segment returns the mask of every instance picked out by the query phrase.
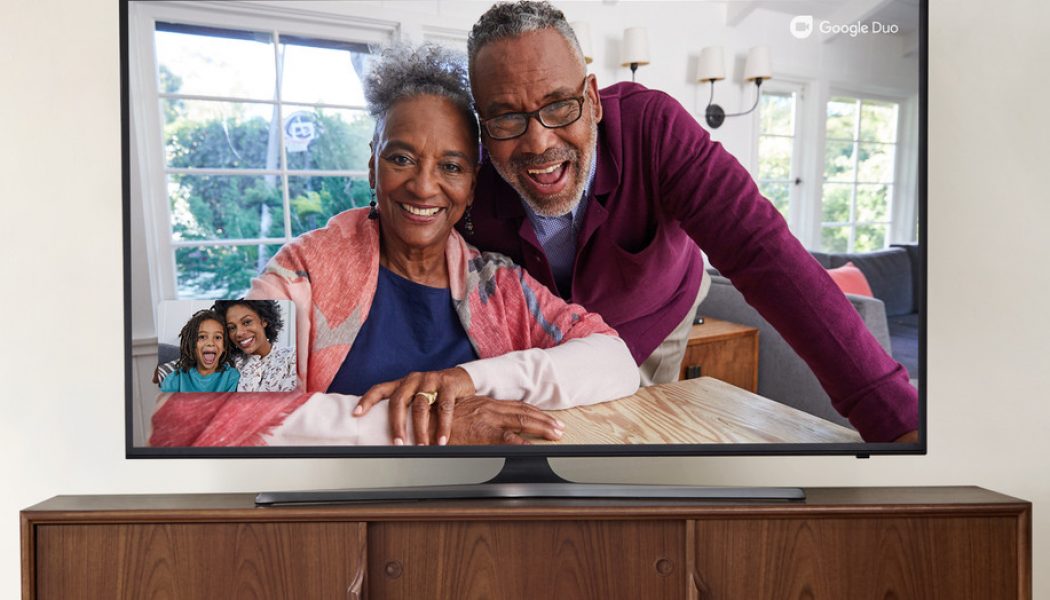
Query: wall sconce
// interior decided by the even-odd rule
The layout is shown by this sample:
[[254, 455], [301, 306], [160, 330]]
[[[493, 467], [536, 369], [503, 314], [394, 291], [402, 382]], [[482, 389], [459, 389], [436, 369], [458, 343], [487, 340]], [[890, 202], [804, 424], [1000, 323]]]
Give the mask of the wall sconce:
[[621, 50], [621, 66], [630, 67], [632, 75], [632, 82], [635, 81], [635, 73], [638, 67], [649, 64], [649, 48], [647, 30], [645, 27], [633, 27], [624, 30], [623, 42]]
[[569, 24], [575, 35], [583, 53], [585, 64], [589, 64], [593, 62], [593, 55], [589, 23], [581, 21], [576, 21]]
[[756, 95], [754, 104], [751, 108], [743, 112], [727, 114], [719, 105], [713, 103], [714, 83], [725, 78], [723, 49], [719, 47], [707, 47], [702, 50], [700, 58], [697, 64], [696, 77], [697, 82], [711, 82], [711, 93], [708, 104], [705, 110], [705, 120], [709, 127], [716, 129], [721, 126], [726, 117], [742, 116], [753, 112], [757, 107], [760, 97], [760, 86], [764, 80], [772, 78], [772, 73], [769, 49], [763, 46], [752, 48], [749, 52], [744, 71], [744, 79], [755, 83]]

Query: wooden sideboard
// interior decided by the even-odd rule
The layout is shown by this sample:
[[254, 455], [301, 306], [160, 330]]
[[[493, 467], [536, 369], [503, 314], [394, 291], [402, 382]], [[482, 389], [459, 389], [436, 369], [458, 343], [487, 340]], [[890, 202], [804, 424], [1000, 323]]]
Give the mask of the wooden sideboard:
[[977, 488], [948, 488], [811, 488], [804, 503], [698, 501], [530, 500], [431, 501], [324, 506], [256, 508], [251, 495], [59, 496], [21, 512], [23, 598], [176, 599], [427, 599], [677, 599], [688, 600], [790, 598], [1008, 599], [1031, 598], [1031, 503]]

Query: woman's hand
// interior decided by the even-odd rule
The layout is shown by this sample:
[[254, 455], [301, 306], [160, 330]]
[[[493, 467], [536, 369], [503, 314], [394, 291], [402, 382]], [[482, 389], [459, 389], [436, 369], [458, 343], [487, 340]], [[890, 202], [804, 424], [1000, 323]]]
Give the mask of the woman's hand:
[[520, 434], [527, 434], [553, 441], [561, 440], [564, 426], [561, 422], [538, 408], [520, 401], [497, 400], [484, 396], [472, 396], [466, 398], [462, 398], [456, 403], [453, 418], [453, 425], [449, 443], [459, 445], [499, 444], [510, 445], [522, 445], [530, 443]]
[[[414, 372], [398, 380], [377, 384], [366, 392], [352, 412], [353, 416], [362, 416], [381, 400], [389, 398], [390, 423], [392, 437], [395, 445], [404, 445], [406, 437], [405, 425], [407, 409], [411, 405], [414, 432], [429, 432], [431, 405], [436, 403], [438, 420], [434, 438], [438, 446], [447, 444], [452, 434], [455, 408], [458, 401], [476, 395], [476, 389], [468, 373], [459, 366], [441, 371]], [[429, 435], [417, 434], [416, 441], [418, 445], [429, 445]]]

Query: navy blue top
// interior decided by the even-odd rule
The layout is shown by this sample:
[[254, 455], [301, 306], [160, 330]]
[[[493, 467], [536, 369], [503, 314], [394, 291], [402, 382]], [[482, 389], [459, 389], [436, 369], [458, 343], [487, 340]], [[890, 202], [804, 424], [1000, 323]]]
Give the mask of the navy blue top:
[[446, 369], [478, 358], [464, 330], [454, 307], [450, 289], [424, 286], [402, 277], [380, 266], [377, 289], [369, 315], [358, 334], [348, 354], [327, 391], [333, 393], [361, 395], [375, 384], [398, 379], [413, 371], [428, 371]]

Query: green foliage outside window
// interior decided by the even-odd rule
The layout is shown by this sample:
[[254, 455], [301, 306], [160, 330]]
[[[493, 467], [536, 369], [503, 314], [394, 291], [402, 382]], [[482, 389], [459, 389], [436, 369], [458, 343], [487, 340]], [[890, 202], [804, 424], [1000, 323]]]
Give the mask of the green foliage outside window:
[[[347, 177], [311, 176], [288, 170], [289, 230], [285, 226], [282, 178], [276, 175], [204, 175], [177, 173], [169, 175], [169, 201], [172, 239], [181, 242], [267, 238], [286, 239], [325, 225], [332, 216], [349, 208], [367, 206], [369, 199], [367, 180]], [[247, 114], [242, 105], [222, 103], [225, 114], [204, 116], [181, 100], [164, 102], [166, 152], [170, 168], [212, 168], [216, 169], [275, 168], [277, 135], [271, 135], [271, 123], [265, 118]], [[175, 249], [178, 296], [185, 298], [239, 297], [245, 293], [256, 275], [281, 245], [233, 243], [226, 245], [202, 245]], [[288, 153], [289, 165], [299, 170], [365, 170], [374, 123], [363, 113], [317, 110], [312, 113], [319, 133], [304, 152]], [[176, 94], [180, 81], [161, 67], [161, 89]]]

